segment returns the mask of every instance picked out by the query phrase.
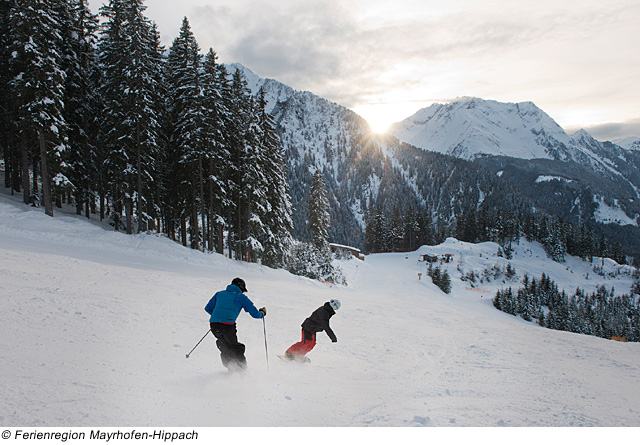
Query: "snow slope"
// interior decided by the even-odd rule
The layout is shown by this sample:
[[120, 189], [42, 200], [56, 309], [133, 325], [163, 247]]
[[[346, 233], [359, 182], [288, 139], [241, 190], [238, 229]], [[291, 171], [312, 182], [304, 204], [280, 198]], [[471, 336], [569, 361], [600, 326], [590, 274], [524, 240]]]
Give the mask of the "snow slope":
[[[640, 345], [547, 330], [493, 309], [489, 295], [504, 284], [500, 279], [478, 284], [476, 290], [468, 290], [458, 271], [480, 270], [507, 260], [496, 256], [497, 245], [489, 243], [474, 246], [451, 239], [442, 245], [406, 254], [380, 254], [341, 263], [350, 285], [335, 287], [255, 265], [235, 262], [218, 255], [191, 251], [161, 237], [145, 234], [130, 236], [108, 231], [98, 224], [70, 214], [47, 218], [40, 209], [27, 208], [6, 195], [0, 195], [0, 319], [3, 329], [0, 352], [5, 383], [0, 390], [0, 425], [9, 426], [314, 426], [640, 426]], [[244, 375], [230, 374], [221, 366], [212, 336], [205, 339], [188, 360], [184, 357], [208, 330], [205, 302], [235, 276], [244, 277], [255, 305], [267, 307], [266, 327], [269, 355], [267, 368], [262, 322], [242, 313], [238, 321], [239, 337], [246, 344], [249, 369]], [[566, 264], [549, 263], [537, 245], [522, 244], [512, 262], [519, 275], [547, 273], [560, 284], [594, 289], [598, 281], [616, 285], [617, 292], [627, 292], [632, 281], [625, 274], [606, 280], [592, 273], [590, 265], [571, 258]], [[275, 357], [299, 338], [302, 319], [330, 298], [340, 298], [343, 305], [331, 322], [339, 343], [320, 333], [310, 366], [281, 362]], [[452, 295], [445, 295], [425, 278], [426, 266], [418, 260], [420, 253], [454, 253], [454, 261], [447, 265], [454, 280]]]

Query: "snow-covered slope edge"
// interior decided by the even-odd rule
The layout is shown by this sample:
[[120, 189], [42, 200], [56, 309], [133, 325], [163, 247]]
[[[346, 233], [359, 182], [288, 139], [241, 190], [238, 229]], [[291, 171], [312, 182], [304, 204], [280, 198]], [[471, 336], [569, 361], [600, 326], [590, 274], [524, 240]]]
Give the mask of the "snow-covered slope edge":
[[[495, 310], [489, 302], [490, 291], [506, 284], [496, 280], [482, 285], [489, 294], [467, 290], [464, 283], [454, 279], [453, 293], [447, 296], [425, 279], [425, 264], [417, 261], [421, 252], [454, 253], [450, 271], [453, 277], [461, 259], [463, 268], [482, 268], [499, 261], [496, 244], [469, 245], [450, 239], [443, 245], [406, 254], [371, 255], [363, 262], [353, 260], [342, 263], [350, 285], [334, 287], [254, 265], [235, 262], [218, 255], [195, 252], [153, 235], [128, 236], [108, 231], [77, 216], [46, 217], [40, 210], [17, 205], [8, 197], [0, 195], [0, 311], [3, 328], [0, 347], [5, 383], [0, 391], [3, 402], [0, 425], [15, 426], [385, 426], [640, 426], [640, 345], [547, 330]], [[238, 323], [239, 337], [246, 344], [249, 369], [245, 375], [228, 375], [221, 365], [212, 339], [207, 337], [187, 361], [184, 357], [209, 327], [203, 308], [210, 296], [237, 275], [246, 279], [252, 301], [268, 308], [266, 327], [270, 357], [267, 368], [262, 323], [242, 313]], [[343, 305], [331, 322], [339, 341], [333, 344], [321, 333], [310, 366], [292, 366], [274, 357], [299, 338], [302, 319], [329, 298], [341, 298]], [[589, 266], [569, 262], [563, 266], [547, 262], [534, 245], [523, 245], [512, 262], [519, 273], [546, 271], [556, 280], [571, 286], [597, 283], [583, 277]], [[621, 293], [629, 283], [623, 276], [609, 282]]]

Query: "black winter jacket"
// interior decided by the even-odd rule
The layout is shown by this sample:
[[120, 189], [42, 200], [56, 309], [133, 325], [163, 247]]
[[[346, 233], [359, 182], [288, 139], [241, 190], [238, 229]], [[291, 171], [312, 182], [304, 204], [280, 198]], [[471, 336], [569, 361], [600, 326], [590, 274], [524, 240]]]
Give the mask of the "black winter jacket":
[[330, 318], [336, 313], [327, 301], [325, 304], [314, 311], [301, 325], [305, 331], [314, 333], [318, 332], [325, 331], [329, 337], [333, 342], [337, 342], [337, 338], [330, 326], [329, 323]]

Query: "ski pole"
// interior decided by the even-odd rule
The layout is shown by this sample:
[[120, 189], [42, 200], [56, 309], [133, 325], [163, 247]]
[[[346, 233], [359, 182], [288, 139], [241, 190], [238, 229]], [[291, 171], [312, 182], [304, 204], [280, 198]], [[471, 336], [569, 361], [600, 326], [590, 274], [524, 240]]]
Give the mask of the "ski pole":
[[208, 330], [202, 338], [194, 347], [190, 352], [186, 354], [186, 358], [188, 359], [189, 358], [191, 354], [204, 339], [210, 332], [211, 334], [211, 330]]
[[263, 321], [263, 326], [265, 345], [265, 352], [267, 365], [268, 371], [269, 369], [268, 350], [267, 345], [266, 324], [264, 317], [265, 316], [262, 317]]

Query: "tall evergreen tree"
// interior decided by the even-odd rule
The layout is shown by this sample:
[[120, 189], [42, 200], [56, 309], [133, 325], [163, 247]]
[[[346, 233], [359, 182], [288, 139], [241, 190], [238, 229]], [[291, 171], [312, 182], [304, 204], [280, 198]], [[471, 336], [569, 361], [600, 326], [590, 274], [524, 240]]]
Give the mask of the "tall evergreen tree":
[[230, 195], [228, 211], [229, 243], [230, 254], [233, 249], [236, 259], [246, 259], [249, 236], [249, 221], [251, 196], [247, 186], [250, 179], [247, 175], [254, 166], [248, 165], [250, 156], [253, 152], [253, 148], [256, 144], [255, 138], [256, 136], [255, 129], [252, 125], [252, 104], [250, 100], [250, 94], [245, 77], [239, 69], [233, 73], [228, 91], [227, 107], [230, 119], [226, 122], [227, 130], [227, 145], [231, 156], [230, 169], [227, 176], [227, 191]]
[[124, 141], [120, 139], [128, 136], [128, 128], [123, 124], [126, 120], [126, 105], [124, 98], [126, 74], [128, 70], [127, 53], [129, 49], [126, 32], [126, 13], [124, 0], [110, 0], [109, 4], [101, 7], [101, 14], [103, 21], [101, 38], [99, 44], [99, 62], [103, 81], [100, 88], [100, 94], [103, 101], [103, 109], [101, 115], [100, 151], [99, 156], [102, 161], [104, 195], [101, 198], [101, 216], [112, 212], [113, 223], [116, 230], [120, 229], [122, 212], [124, 208], [126, 180], [125, 174], [128, 170], [128, 156]]
[[328, 210], [329, 206], [323, 175], [321, 171], [317, 170], [314, 174], [312, 180], [309, 199], [309, 224], [312, 235], [312, 244], [318, 249], [325, 249], [328, 243], [329, 219], [329, 214]]
[[405, 237], [404, 224], [404, 220], [402, 216], [398, 207], [396, 207], [391, 218], [389, 226], [389, 239], [391, 244], [391, 248], [393, 251], [402, 250], [405, 248], [404, 243]]
[[204, 215], [204, 161], [207, 156], [207, 145], [205, 137], [205, 108], [202, 79], [202, 56], [186, 16], [182, 23], [179, 36], [174, 39], [168, 55], [167, 85], [169, 93], [169, 110], [173, 124], [173, 130], [170, 141], [175, 158], [179, 164], [178, 176], [180, 180], [179, 189], [184, 192], [180, 197], [183, 207], [182, 219], [188, 218], [190, 223], [190, 243], [192, 248], [198, 249], [202, 247], [198, 215]]
[[[12, 74], [11, 86], [15, 102], [21, 149], [23, 197], [26, 204], [30, 199], [28, 175], [30, 154], [29, 145], [33, 137], [37, 138], [39, 148], [37, 157], [40, 162], [40, 174], [42, 182], [43, 200], [46, 214], [53, 216], [53, 195], [70, 184], [63, 171], [63, 158], [68, 147], [66, 134], [67, 126], [63, 116], [65, 87], [65, 73], [62, 68], [63, 64], [61, 24], [65, 18], [61, 15], [66, 5], [58, 0], [26, 0], [13, 3], [9, 16], [9, 21], [13, 39], [11, 43], [12, 64], [11, 68]], [[34, 181], [37, 174], [34, 170]]]
[[390, 248], [388, 222], [382, 210], [378, 207], [374, 207], [369, 209], [368, 209], [366, 218], [365, 237], [366, 249], [370, 252], [384, 251]]
[[159, 114], [161, 85], [160, 78], [162, 59], [158, 33], [155, 25], [144, 16], [145, 7], [142, 0], [111, 0], [109, 5], [102, 7], [102, 14], [105, 19], [104, 32], [99, 48], [101, 67], [105, 74], [102, 89], [102, 97], [105, 102], [104, 123], [106, 130], [104, 143], [107, 148], [106, 164], [109, 180], [108, 193], [114, 208], [115, 224], [118, 229], [121, 212], [125, 212], [127, 233], [133, 233], [133, 217], [137, 218], [138, 230], [145, 230], [150, 217], [147, 210], [150, 191], [149, 184], [155, 182], [156, 162], [158, 155], [155, 151], [159, 145], [160, 119]]
[[206, 179], [208, 226], [206, 230], [209, 250], [215, 250], [219, 253], [223, 253], [223, 233], [225, 224], [224, 213], [224, 208], [228, 206], [228, 195], [225, 185], [230, 159], [230, 154], [226, 141], [226, 123], [230, 118], [223, 95], [227, 84], [226, 71], [222, 72], [224, 67], [217, 63], [217, 56], [214, 50], [210, 49], [206, 55], [203, 64], [202, 84], [204, 93], [205, 127], [204, 131], [207, 155], [206, 160], [207, 175]]
[[289, 187], [286, 177], [286, 169], [282, 145], [277, 134], [276, 125], [273, 118], [266, 110], [267, 105], [264, 90], [261, 89], [258, 94], [256, 105], [256, 109], [260, 134], [260, 146], [263, 154], [261, 158], [263, 162], [261, 169], [264, 173], [265, 178], [266, 212], [264, 216], [264, 228], [259, 240], [264, 246], [263, 263], [272, 267], [283, 267], [287, 261], [287, 256], [291, 248], [293, 240], [291, 233], [293, 229], [292, 208]]
[[11, 60], [12, 30], [10, 23], [10, 14], [13, 0], [0, 0], [0, 149], [5, 165], [5, 177], [4, 186], [11, 189], [12, 194], [16, 191], [21, 191], [20, 174], [19, 155], [14, 135], [16, 134], [13, 98], [10, 83], [12, 79], [10, 58]]
[[90, 12], [86, 0], [70, 0], [69, 21], [65, 29], [65, 61], [64, 66], [66, 74], [65, 105], [65, 119], [68, 124], [69, 150], [68, 162], [71, 169], [70, 178], [75, 186], [75, 197], [77, 213], [81, 214], [83, 208], [88, 219], [92, 210], [98, 170], [96, 152], [96, 133], [98, 100], [96, 96], [97, 90], [97, 55], [96, 51], [98, 18]]
[[261, 145], [262, 131], [258, 123], [258, 117], [256, 111], [255, 102], [252, 97], [249, 102], [250, 106], [249, 120], [244, 135], [244, 141], [239, 168], [242, 187], [239, 191], [239, 218], [242, 220], [238, 246], [241, 259], [246, 256], [249, 260], [254, 261], [261, 257], [264, 252], [265, 247], [260, 241], [268, 231], [265, 220], [268, 209], [268, 198], [267, 179], [263, 168], [266, 164], [265, 153]]

